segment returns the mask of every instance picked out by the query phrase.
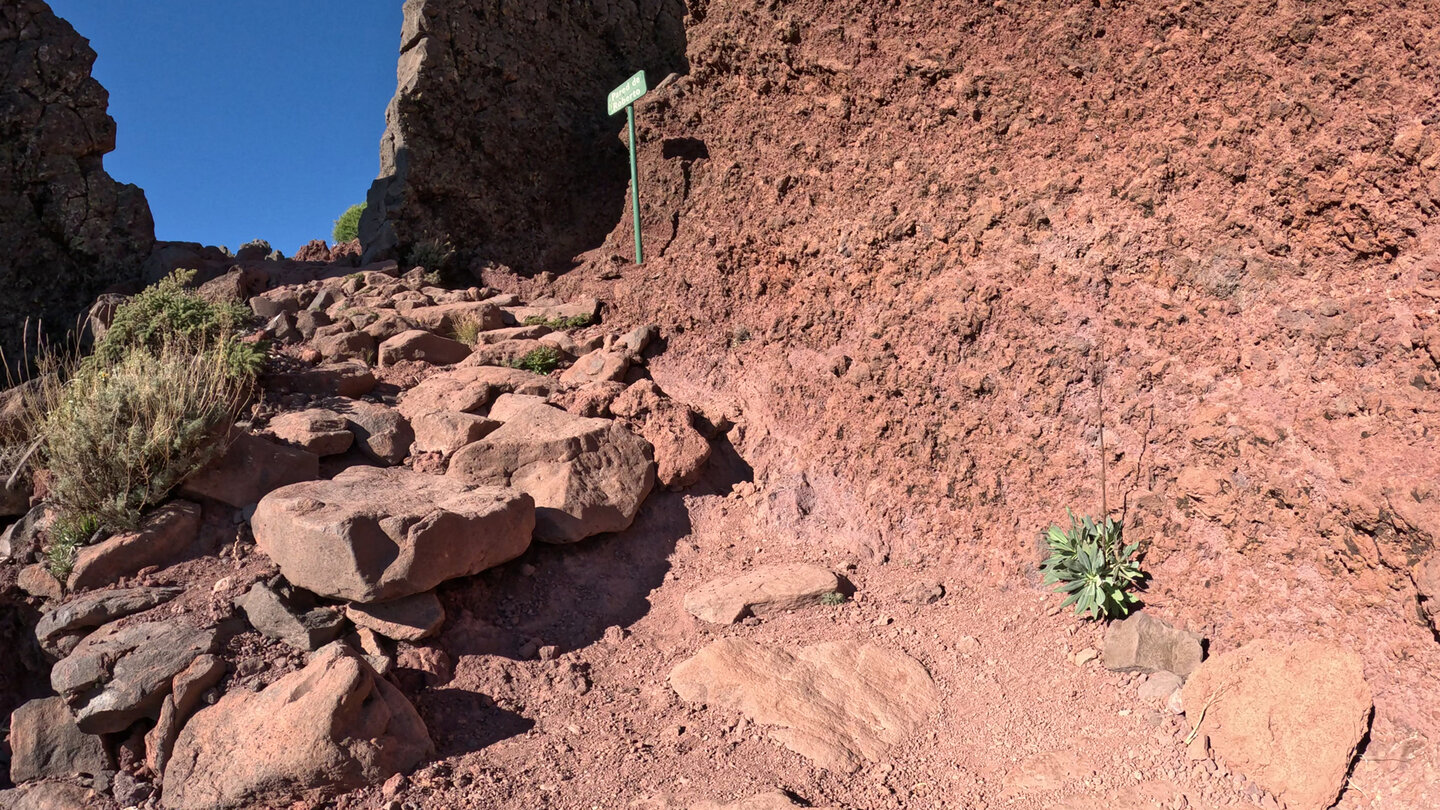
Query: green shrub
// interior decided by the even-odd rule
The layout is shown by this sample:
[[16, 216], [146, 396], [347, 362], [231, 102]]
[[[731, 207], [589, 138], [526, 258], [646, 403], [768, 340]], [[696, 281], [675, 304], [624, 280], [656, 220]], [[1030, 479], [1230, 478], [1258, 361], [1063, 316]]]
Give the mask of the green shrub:
[[844, 604], [847, 600], [846, 595], [838, 591], [822, 594], [819, 600], [822, 605], [831, 606], [836, 606]]
[[410, 249], [408, 255], [408, 264], [412, 267], [422, 267], [429, 271], [436, 273], [442, 273], [454, 256], [454, 248], [447, 240], [427, 239], [414, 244]]
[[218, 351], [225, 356], [232, 374], [238, 381], [253, 378], [263, 365], [265, 352], [263, 345], [242, 342], [235, 338], [252, 316], [248, 309], [236, 303], [215, 303], [208, 301], [186, 286], [194, 277], [195, 271], [177, 270], [169, 276], [127, 300], [117, 308], [111, 327], [96, 344], [92, 356], [84, 362], [104, 366], [118, 363], [134, 349], [141, 348], [154, 353], [166, 346], [188, 345], [196, 351], [206, 348]]
[[65, 516], [58, 518], [49, 531], [49, 540], [45, 553], [45, 568], [62, 583], [66, 581], [73, 570], [79, 548], [85, 545], [100, 527], [98, 520], [91, 515]]
[[50, 474], [49, 500], [63, 516], [93, 516], [108, 530], [135, 529], [145, 509], [158, 505], [175, 486], [224, 451], [223, 435], [245, 400], [248, 383], [237, 380], [232, 370], [233, 357], [223, 350], [200, 348], [183, 340], [162, 345], [158, 351], [138, 346], [114, 362], [97, 362], [94, 356], [78, 364], [69, 378], [59, 383], [59, 375], [50, 375], [38, 429], [43, 461]]
[[586, 327], [596, 322], [592, 314], [587, 313], [580, 315], [568, 317], [546, 318], [542, 316], [530, 316], [524, 319], [522, 323], [526, 326], [544, 326], [553, 330], [566, 330]]
[[1068, 532], [1053, 525], [1043, 537], [1052, 553], [1041, 566], [1045, 584], [1057, 584], [1056, 591], [1068, 594], [1061, 607], [1073, 605], [1078, 615], [1102, 619], [1124, 618], [1138, 602], [1129, 591], [1141, 585], [1146, 576], [1138, 565], [1138, 544], [1124, 545], [1122, 538], [1123, 526], [1109, 517], [1100, 525], [1088, 516], [1078, 519], [1070, 512], [1071, 526]]
[[366, 203], [362, 202], [348, 208], [334, 223], [332, 237], [334, 244], [341, 244], [358, 238], [359, 222], [366, 208]]
[[561, 356], [558, 350], [549, 346], [541, 346], [532, 350], [510, 365], [515, 368], [529, 371], [539, 374], [548, 374], [557, 368], [561, 361]]

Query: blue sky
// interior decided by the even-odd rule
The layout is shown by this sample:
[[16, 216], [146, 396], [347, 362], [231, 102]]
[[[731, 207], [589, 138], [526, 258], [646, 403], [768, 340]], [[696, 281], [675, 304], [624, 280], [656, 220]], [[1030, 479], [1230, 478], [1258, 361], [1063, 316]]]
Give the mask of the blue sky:
[[347, 206], [362, 200], [378, 169], [378, 144], [384, 129], [384, 109], [394, 91], [401, 18], [401, 0], [144, 0], [50, 0], [51, 7], [87, 38], [98, 55], [94, 74], [110, 93], [109, 111], [118, 125], [117, 149], [105, 157], [106, 170], [117, 179], [144, 187], [155, 219], [157, 238], [237, 246], [261, 237], [288, 256], [312, 237], [329, 240], [333, 222]]

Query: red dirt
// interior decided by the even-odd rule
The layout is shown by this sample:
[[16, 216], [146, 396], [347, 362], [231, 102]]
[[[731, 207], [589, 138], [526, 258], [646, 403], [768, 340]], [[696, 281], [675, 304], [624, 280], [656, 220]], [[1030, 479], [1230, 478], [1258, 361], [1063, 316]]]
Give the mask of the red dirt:
[[[925, 750], [966, 779], [1017, 756], [1024, 742], [1107, 752], [1163, 750], [1100, 712], [1071, 724], [1077, 704], [1121, 698], [1107, 676], [1063, 675], [1043, 638], [1071, 621], [1031, 615], [1042, 599], [1029, 585], [1036, 532], [1073, 509], [1099, 511], [1096, 370], [1104, 366], [1110, 503], [1146, 550], [1149, 608], [1204, 632], [1218, 651], [1257, 637], [1333, 639], [1362, 653], [1377, 705], [1371, 738], [1340, 807], [1433, 805], [1440, 734], [1440, 647], [1419, 618], [1408, 570], [1440, 535], [1435, 471], [1440, 353], [1440, 101], [1435, 5], [1243, 4], [801, 2], [779, 5], [713, 2], [689, 31], [691, 75], [654, 94], [640, 114], [649, 260], [632, 267], [626, 222], [574, 272], [530, 281], [490, 272], [485, 281], [510, 290], [602, 297], [613, 329], [656, 321], [670, 344], [651, 371], [670, 394], [707, 409], [737, 412], [736, 448], [754, 468], [756, 561], [853, 554], [868, 588], [884, 592], [916, 570], [961, 590], [966, 623], [921, 612], [941, 637], [914, 650], [945, 678], [972, 674], [935, 651], [966, 634], [1004, 650], [1001, 618], [1013, 615], [1014, 652], [995, 659], [1045, 680], [999, 681], [1005, 700], [989, 693], [976, 745], [959, 738]], [[680, 774], [705, 788], [737, 785], [701, 756], [693, 767], [647, 769], [668, 786]], [[706, 561], [735, 537], [694, 516], [690, 538]], [[679, 601], [668, 581], [635, 635]], [[808, 637], [813, 619], [797, 617], [760, 631]], [[743, 773], [767, 773], [784, 754], [767, 745]], [[949, 697], [952, 722], [973, 699], [962, 688]], [[913, 756], [900, 758], [897, 772], [923, 771]], [[670, 654], [639, 670], [662, 676]], [[866, 807], [884, 802], [820, 790]], [[1045, 701], [1070, 687], [1076, 702]]]
[[[396, 674], [428, 723], [441, 757], [404, 781], [339, 798], [335, 808], [658, 808], [784, 789], [815, 806], [882, 808], [1214, 807], [1266, 801], [1263, 792], [1217, 763], [1187, 760], [1182, 719], [1136, 698], [1137, 679], [1073, 660], [1103, 640], [1103, 629], [1058, 612], [1036, 576], [1036, 534], [1066, 513], [1100, 511], [1097, 383], [1103, 368], [1110, 504], [1145, 550], [1147, 610], [1205, 634], [1216, 652], [1258, 637], [1329, 639], [1361, 652], [1376, 704], [1373, 727], [1339, 808], [1428, 808], [1440, 803], [1440, 645], [1419, 618], [1408, 570], [1440, 535], [1434, 460], [1440, 428], [1440, 119], [1436, 4], [1341, 4], [1033, 3], [691, 0], [690, 75], [652, 94], [640, 111], [649, 259], [632, 267], [627, 221], [571, 272], [528, 279], [492, 269], [484, 282], [528, 297], [594, 295], [606, 302], [605, 333], [657, 322], [668, 344], [648, 368], [670, 395], [735, 424], [696, 488], [652, 496], [632, 530], [567, 547], [536, 547], [514, 563], [438, 589], [450, 616], [439, 639], [400, 655], [448, 661], [454, 679]], [[926, 665], [946, 695], [939, 716], [882, 762], [849, 776], [822, 771], [732, 715], [682, 704], [664, 681], [671, 668], [714, 638], [730, 635], [790, 645], [854, 638], [905, 651]], [[856, 585], [856, 600], [720, 629], [696, 622], [680, 604], [688, 589], [755, 564], [793, 561], [827, 563]], [[219, 556], [161, 573], [196, 586], [169, 610], [228, 612], [228, 600], [268, 571], [261, 560]], [[297, 667], [298, 657], [246, 631], [228, 647], [249, 687]], [[914, 597], [940, 583], [946, 596], [930, 605]], [[555, 645], [552, 661], [521, 653]]]

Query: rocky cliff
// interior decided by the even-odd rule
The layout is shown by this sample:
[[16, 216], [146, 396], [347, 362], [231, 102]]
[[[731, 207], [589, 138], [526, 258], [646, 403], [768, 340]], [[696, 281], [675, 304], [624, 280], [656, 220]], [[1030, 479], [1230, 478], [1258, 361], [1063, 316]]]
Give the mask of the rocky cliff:
[[599, 244], [621, 214], [628, 175], [625, 152], [605, 114], [605, 94], [635, 70], [647, 69], [653, 83], [685, 68], [682, 0], [576, 3], [557, 0], [519, 4], [490, 0], [450, 2], [406, 1], [396, 93], [386, 113], [387, 129], [382, 140], [380, 177], [371, 188], [361, 234], [369, 259], [397, 249], [402, 254], [422, 239], [448, 240], [465, 255], [529, 270], [544, 269]]
[[20, 0], [0, 5], [0, 223], [0, 345], [14, 357], [26, 319], [43, 321], [50, 330], [66, 328], [106, 287], [138, 279], [140, 265], [154, 241], [153, 221], [142, 189], [114, 181], [103, 169], [102, 158], [115, 147], [115, 124], [106, 112], [108, 93], [90, 74], [95, 56], [87, 41], [40, 0]]

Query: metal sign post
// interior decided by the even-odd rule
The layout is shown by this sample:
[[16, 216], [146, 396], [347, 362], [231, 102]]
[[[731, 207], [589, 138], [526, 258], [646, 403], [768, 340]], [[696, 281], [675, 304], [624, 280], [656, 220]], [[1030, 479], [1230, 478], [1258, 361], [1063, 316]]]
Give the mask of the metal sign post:
[[607, 107], [609, 115], [613, 115], [623, 108], [627, 111], [631, 182], [631, 190], [634, 226], [636, 261], [637, 265], [643, 263], [643, 255], [638, 184], [638, 170], [634, 102], [640, 99], [648, 90], [645, 74], [642, 69], [628, 79], [609, 94]]

